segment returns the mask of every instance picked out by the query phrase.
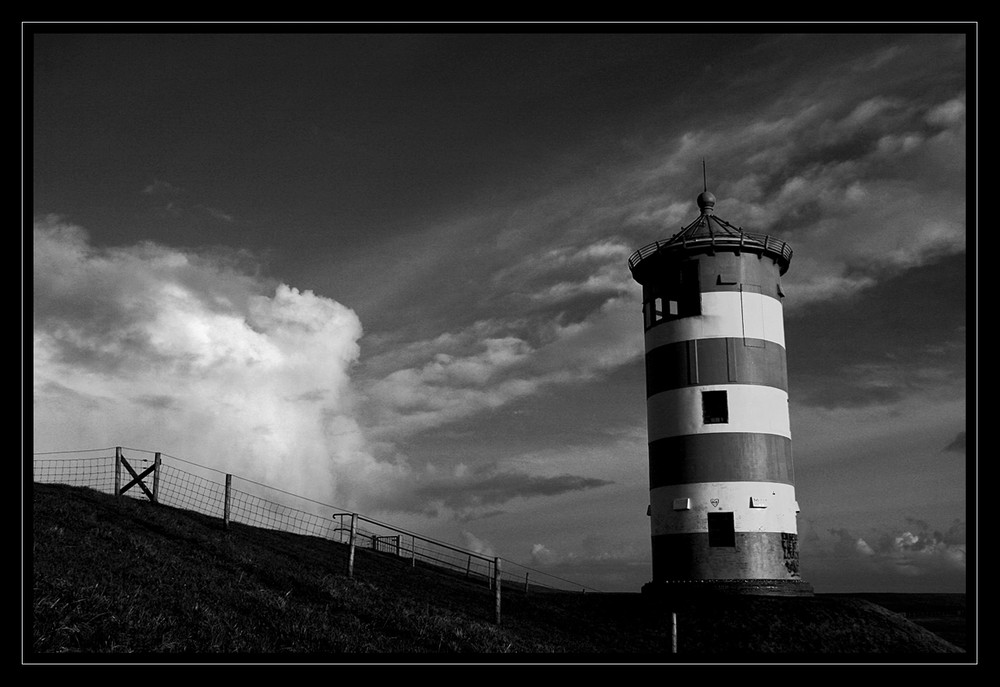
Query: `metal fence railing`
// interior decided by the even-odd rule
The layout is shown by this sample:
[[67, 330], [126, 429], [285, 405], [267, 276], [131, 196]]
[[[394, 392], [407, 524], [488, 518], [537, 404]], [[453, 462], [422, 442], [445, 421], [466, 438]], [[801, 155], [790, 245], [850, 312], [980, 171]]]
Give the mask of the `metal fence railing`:
[[537, 591], [599, 591], [514, 562], [465, 549], [354, 513], [171, 456], [138, 449], [115, 447], [103, 449], [33, 454], [33, 482], [81, 486], [124, 497], [144, 499], [222, 519], [227, 527], [230, 522], [338, 541], [351, 546], [349, 574], [353, 574], [354, 548], [367, 548], [409, 561], [413, 567], [418, 564], [456, 573], [495, 592], [498, 621], [501, 588]]

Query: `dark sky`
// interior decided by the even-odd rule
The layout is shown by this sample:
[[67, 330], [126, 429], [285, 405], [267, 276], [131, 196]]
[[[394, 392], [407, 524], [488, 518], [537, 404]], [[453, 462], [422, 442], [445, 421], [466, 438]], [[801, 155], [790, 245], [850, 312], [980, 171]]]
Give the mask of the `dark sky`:
[[130, 444], [223, 469], [608, 590], [637, 590], [649, 576], [648, 490], [640, 296], [625, 263], [632, 250], [670, 235], [695, 218], [704, 173], [726, 221], [788, 241], [795, 252], [783, 288], [803, 575], [820, 591], [965, 590], [966, 459], [967, 149], [969, 35], [962, 24], [937, 32], [718, 32], [675, 25], [552, 32], [373, 31], [327, 25], [314, 32], [217, 32], [210, 26], [96, 33], [83, 24], [75, 34], [35, 28], [26, 38], [27, 129], [34, 222], [34, 450], [47, 451]]

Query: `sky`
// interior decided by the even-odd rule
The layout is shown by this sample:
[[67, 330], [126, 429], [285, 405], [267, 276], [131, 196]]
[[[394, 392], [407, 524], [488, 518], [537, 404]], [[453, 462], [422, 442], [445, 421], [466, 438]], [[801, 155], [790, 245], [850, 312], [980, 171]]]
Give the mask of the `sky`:
[[967, 127], [975, 112], [974, 25], [809, 25], [786, 32], [704, 25], [211, 25], [61, 26], [25, 26], [24, 111], [25, 264], [31, 254], [32, 371], [31, 440], [34, 453], [123, 445], [162, 452], [605, 591], [637, 591], [652, 578], [641, 294], [626, 265], [630, 253], [693, 222], [704, 183], [717, 196], [716, 215], [739, 227], [785, 240], [795, 252], [782, 284], [802, 578], [818, 592], [964, 592], [974, 567], [975, 430], [969, 428], [967, 333], [969, 265]]

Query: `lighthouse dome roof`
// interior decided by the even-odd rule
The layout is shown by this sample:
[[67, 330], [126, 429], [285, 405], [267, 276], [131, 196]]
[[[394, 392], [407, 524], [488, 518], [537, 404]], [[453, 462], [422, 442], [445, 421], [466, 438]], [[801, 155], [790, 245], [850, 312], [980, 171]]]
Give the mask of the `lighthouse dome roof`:
[[697, 203], [701, 211], [698, 217], [667, 240], [657, 241], [637, 250], [629, 259], [629, 266], [635, 278], [642, 283], [645, 273], [656, 265], [661, 260], [671, 255], [675, 256], [698, 253], [713, 253], [720, 250], [739, 253], [744, 251], [770, 257], [778, 263], [781, 275], [787, 270], [792, 254], [791, 248], [784, 242], [764, 234], [747, 232], [714, 214], [716, 196], [706, 189], [697, 196]]

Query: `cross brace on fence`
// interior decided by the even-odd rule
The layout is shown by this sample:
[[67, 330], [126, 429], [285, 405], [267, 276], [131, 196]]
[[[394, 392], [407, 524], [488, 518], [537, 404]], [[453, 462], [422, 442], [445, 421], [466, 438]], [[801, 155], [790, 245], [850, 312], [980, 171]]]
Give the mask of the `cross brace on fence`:
[[[134, 486], [138, 485], [151, 502], [158, 503], [158, 488], [161, 457], [159, 452], [155, 454], [154, 463], [140, 474], [130, 465], [124, 456], [121, 447], [116, 447], [115, 476], [115, 496], [121, 496]], [[121, 466], [125, 467], [128, 472], [132, 475], [133, 479], [123, 487], [121, 487]], [[151, 473], [153, 477], [153, 488], [151, 492], [143, 480]]]

